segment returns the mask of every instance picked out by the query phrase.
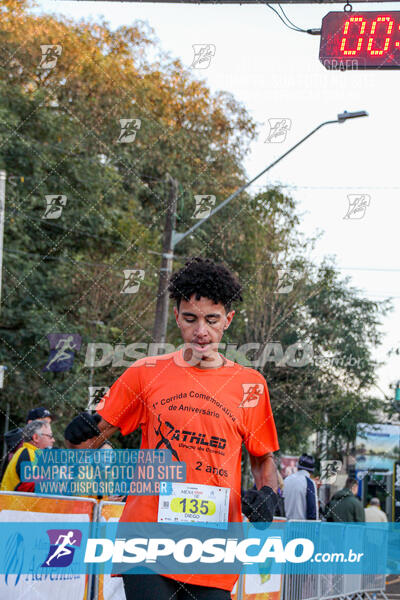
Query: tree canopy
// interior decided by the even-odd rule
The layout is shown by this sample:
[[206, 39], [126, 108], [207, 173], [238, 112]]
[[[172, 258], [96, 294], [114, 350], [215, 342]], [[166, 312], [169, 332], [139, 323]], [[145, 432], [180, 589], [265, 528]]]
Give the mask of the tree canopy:
[[[57, 16], [32, 14], [27, 0], [6, 0], [1, 6], [0, 44], [4, 50], [0, 68], [0, 168], [7, 170], [7, 181], [0, 362], [9, 368], [1, 402], [11, 403], [11, 427], [21, 424], [31, 406], [46, 405], [59, 417], [56, 426], [58, 437], [72, 416], [87, 406], [89, 384], [109, 386], [125, 368], [122, 358], [125, 344], [151, 342], [156, 298], [158, 269], [167, 200], [167, 173], [179, 181], [177, 229], [184, 231], [194, 224], [195, 195], [215, 194], [218, 204], [246, 180], [242, 161], [257, 130], [245, 107], [228, 92], [213, 93], [183, 65], [163, 52], [148, 24], [139, 22], [113, 30], [106, 22], [76, 21]], [[340, 277], [332, 260], [317, 266], [308, 258], [313, 242], [300, 236], [301, 224], [293, 199], [280, 188], [270, 188], [254, 196], [244, 193], [178, 246], [176, 269], [189, 256], [198, 254], [223, 261], [238, 274], [244, 284], [244, 301], [225, 340], [233, 346], [260, 344], [259, 348], [235, 359], [257, 363], [267, 379], [283, 451], [302, 451], [310, 434], [328, 432], [329, 452], [336, 456], [354, 439], [357, 422], [372, 422], [378, 405], [370, 390], [377, 373], [370, 349], [380, 343], [379, 324], [389, 305], [369, 301]], [[70, 370], [63, 372], [42, 371], [49, 357], [49, 333], [79, 334], [83, 341]], [[115, 360], [92, 370], [86, 362], [88, 343], [110, 344]], [[138, 294], [121, 294], [126, 269], [145, 271]], [[46, 218], [48, 196], [62, 197], [59, 218]], [[278, 293], [281, 272], [288, 272], [294, 287], [289, 293]], [[178, 345], [179, 338], [171, 317], [167, 341]], [[129, 119], [131, 143], [121, 142], [122, 130]], [[43, 46], [55, 47], [46, 59]], [[120, 440], [119, 444], [130, 445], [138, 440]], [[308, 351], [309, 361], [300, 359]]]

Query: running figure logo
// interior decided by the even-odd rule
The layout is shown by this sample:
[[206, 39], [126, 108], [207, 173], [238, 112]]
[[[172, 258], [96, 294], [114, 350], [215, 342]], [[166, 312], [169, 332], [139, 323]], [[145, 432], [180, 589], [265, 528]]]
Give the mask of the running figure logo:
[[[167, 436], [171, 434], [171, 433], [175, 431], [175, 427], [168, 422], [163, 423], [161, 419], [160, 414], [158, 414], [158, 429], [154, 428], [155, 434], [161, 438], [158, 442], [155, 449], [159, 449], [163, 445], [169, 450], [170, 450], [172, 454], [178, 462], [180, 460], [178, 455], [172, 446], [170, 441]], [[166, 428], [168, 431], [164, 432]]]
[[215, 206], [216, 200], [216, 195], [196, 195], [194, 196], [196, 204], [196, 207], [192, 218], [198, 219], [202, 219], [206, 218], [210, 215], [211, 209]]
[[291, 127], [291, 120], [287, 118], [274, 118], [268, 119], [269, 127], [269, 132], [267, 137], [264, 143], [280, 143], [285, 141], [288, 133]]
[[347, 212], [343, 219], [348, 220], [357, 220], [362, 219], [365, 215], [367, 208], [370, 204], [371, 197], [367, 194], [348, 194], [347, 197], [349, 205]]
[[276, 293], [281, 294], [286, 294], [291, 292], [297, 279], [299, 279], [299, 275], [297, 272], [285, 270], [277, 270], [278, 279]]
[[140, 269], [132, 270], [126, 269], [122, 272], [124, 272], [124, 278], [125, 278], [124, 282], [123, 287], [120, 292], [122, 294], [130, 294], [137, 293], [139, 289], [141, 282], [144, 278], [145, 274], [144, 270]]
[[89, 386], [89, 402], [86, 410], [100, 410], [104, 407], [106, 399], [106, 395], [108, 394], [110, 388], [106, 386]]
[[81, 345], [81, 336], [78, 334], [62, 334], [51, 334], [47, 335], [50, 347], [50, 354], [49, 359], [43, 370], [44, 371], [61, 372], [68, 371], [73, 365], [75, 355], [75, 351], [79, 350]]
[[42, 219], [58, 219], [62, 214], [63, 209], [66, 205], [67, 201], [67, 197], [64, 195], [46, 195], [46, 207], [45, 212], [42, 217]]
[[121, 130], [119, 136], [116, 143], [130, 143], [135, 140], [137, 131], [141, 128], [141, 119], [136, 119], [130, 118], [132, 119], [119, 119]]
[[65, 567], [70, 565], [73, 560], [75, 549], [80, 546], [82, 538], [82, 533], [80, 530], [57, 529], [53, 530], [47, 530], [50, 542], [50, 549], [47, 557], [41, 567]]
[[190, 67], [197, 69], [205, 69], [209, 67], [211, 60], [215, 55], [216, 50], [216, 46], [213, 44], [207, 44], [193, 44], [192, 46], [194, 53], [193, 61]]
[[62, 50], [62, 45], [42, 45], [40, 46], [42, 54], [41, 60], [38, 67], [44, 69], [51, 69], [55, 67], [57, 63], [58, 57], [61, 56]]
[[260, 398], [263, 393], [263, 385], [261, 384], [245, 383], [247, 384], [242, 384], [243, 392], [243, 396], [242, 401], [239, 407], [245, 408], [249, 408], [257, 406], [259, 402]]
[[321, 460], [321, 474], [320, 479], [321, 483], [328, 484], [332, 484], [337, 480], [337, 475], [340, 471], [342, 467], [342, 461], [338, 460]]

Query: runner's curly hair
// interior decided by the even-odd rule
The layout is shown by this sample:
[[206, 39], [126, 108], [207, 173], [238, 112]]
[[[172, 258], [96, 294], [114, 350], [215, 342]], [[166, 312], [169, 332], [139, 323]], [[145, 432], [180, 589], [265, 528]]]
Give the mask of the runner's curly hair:
[[210, 259], [199, 257], [192, 257], [185, 264], [185, 266], [171, 276], [168, 289], [170, 293], [170, 297], [176, 301], [178, 310], [182, 299], [188, 301], [195, 293], [197, 301], [202, 297], [209, 298], [216, 303], [222, 303], [228, 313], [233, 302], [242, 301], [242, 286], [233, 274], [221, 263], [216, 263]]

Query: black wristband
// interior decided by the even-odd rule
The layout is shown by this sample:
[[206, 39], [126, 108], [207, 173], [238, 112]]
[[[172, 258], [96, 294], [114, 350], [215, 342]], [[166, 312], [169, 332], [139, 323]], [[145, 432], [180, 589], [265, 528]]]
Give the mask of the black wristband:
[[97, 426], [101, 419], [101, 416], [96, 413], [92, 414], [88, 412], [81, 413], [72, 420], [66, 428], [64, 435], [66, 440], [75, 445], [78, 445], [92, 438], [100, 435], [100, 431]]
[[253, 490], [248, 490], [242, 493], [242, 513], [252, 522], [271, 522], [274, 516], [278, 500], [277, 494], [268, 486], [263, 486], [260, 490], [252, 489]]

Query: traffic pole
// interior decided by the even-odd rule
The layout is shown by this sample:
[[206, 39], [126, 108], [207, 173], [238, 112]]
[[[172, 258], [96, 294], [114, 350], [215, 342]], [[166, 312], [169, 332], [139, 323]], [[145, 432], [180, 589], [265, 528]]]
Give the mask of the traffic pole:
[[[6, 171], [0, 169], [0, 312], [1, 310], [2, 284], [2, 274], [3, 252], [4, 224], [5, 214], [5, 198], [6, 176]], [[8, 402], [6, 406], [5, 423], [3, 449], [3, 454], [2, 467], [3, 467], [6, 454], [6, 442], [5, 435], [8, 431], [9, 427], [9, 417], [10, 407]], [[0, 365], [2, 372], [0, 378], [0, 388], [3, 388], [4, 374], [5, 367]]]
[[178, 182], [167, 173], [166, 180], [168, 189], [167, 206], [164, 232], [163, 237], [162, 254], [161, 265], [159, 273], [159, 281], [153, 335], [153, 340], [157, 343], [165, 343], [167, 329], [169, 300], [168, 288], [169, 280], [172, 271], [173, 255], [173, 234], [175, 229], [176, 219], [176, 212], [178, 192]]
[[6, 177], [6, 173], [4, 170], [0, 170], [0, 309], [1, 311], [2, 276], [3, 248], [4, 227], [5, 209], [5, 193]]

